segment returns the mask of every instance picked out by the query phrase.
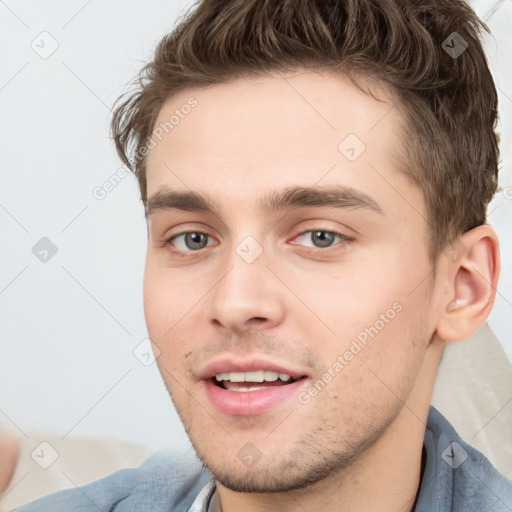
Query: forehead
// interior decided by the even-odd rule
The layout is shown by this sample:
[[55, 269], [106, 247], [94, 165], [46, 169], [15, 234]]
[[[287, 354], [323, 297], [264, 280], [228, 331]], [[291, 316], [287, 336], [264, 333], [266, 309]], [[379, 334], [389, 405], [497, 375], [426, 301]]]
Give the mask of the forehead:
[[345, 76], [325, 72], [297, 71], [290, 73], [236, 79], [225, 83], [186, 89], [167, 99], [157, 116], [153, 138], [155, 144], [147, 158], [148, 197], [154, 195], [165, 184], [171, 189], [205, 191], [222, 196], [227, 183], [232, 191], [238, 185], [242, 200], [254, 197], [255, 191], [297, 185], [307, 186], [340, 184], [354, 189], [380, 180], [379, 170], [398, 169], [401, 131], [401, 118], [391, 95], [373, 85], [372, 91], [378, 99], [360, 90]]

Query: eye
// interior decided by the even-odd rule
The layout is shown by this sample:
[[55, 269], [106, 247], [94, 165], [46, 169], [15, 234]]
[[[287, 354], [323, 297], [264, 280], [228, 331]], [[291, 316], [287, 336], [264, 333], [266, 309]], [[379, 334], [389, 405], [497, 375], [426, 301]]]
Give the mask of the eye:
[[[183, 257], [186, 253], [197, 252], [208, 246], [215, 245], [211, 236], [205, 233], [197, 231], [190, 231], [177, 234], [170, 237], [165, 243], [171, 246], [171, 252]], [[314, 252], [323, 252], [322, 249], [327, 249], [334, 245], [338, 245], [345, 241], [353, 240], [339, 232], [320, 229], [306, 231], [297, 236], [296, 239], [301, 239], [303, 243], [306, 247], [312, 247]], [[311, 245], [306, 242], [308, 239], [311, 243]]]
[[334, 243], [337, 238], [340, 242], [352, 240], [350, 238], [338, 232], [334, 231], [330, 231], [322, 229], [318, 229], [316, 230], [309, 230], [302, 233], [296, 238], [304, 240], [309, 240], [314, 244], [308, 246], [320, 249], [331, 247]]
[[[192, 231], [190, 232], [186, 232], [175, 235], [169, 238], [166, 242], [177, 247], [180, 251], [189, 252], [197, 251], [207, 246], [213, 244], [208, 244], [208, 239], [213, 240], [210, 236], [206, 234], [201, 232]], [[172, 251], [175, 252], [180, 252], [178, 251]]]

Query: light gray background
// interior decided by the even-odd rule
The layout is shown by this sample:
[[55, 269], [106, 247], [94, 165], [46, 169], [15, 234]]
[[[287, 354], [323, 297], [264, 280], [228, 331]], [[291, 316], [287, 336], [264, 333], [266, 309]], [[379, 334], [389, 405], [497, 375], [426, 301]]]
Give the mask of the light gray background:
[[[148, 366], [143, 354], [148, 347], [142, 300], [142, 281], [146, 242], [144, 214], [135, 177], [128, 175], [100, 201], [92, 194], [122, 167], [107, 136], [111, 105], [149, 56], [159, 38], [172, 29], [177, 16], [191, 1], [16, 1], [0, 1], [0, 152], [1, 160], [0, 221], [2, 240], [0, 275], [0, 425], [24, 435], [35, 429], [48, 428], [61, 435], [108, 436], [134, 442], [155, 450], [168, 445], [182, 448], [189, 443], [154, 364]], [[500, 95], [502, 154], [501, 192], [492, 203], [490, 220], [501, 237], [503, 266], [501, 282], [490, 324], [512, 361], [512, 341], [509, 334], [512, 312], [512, 173], [511, 158], [512, 124], [512, 33], [512, 0], [488, 1], [480, 0], [471, 3], [494, 32], [494, 39], [486, 37], [486, 46]], [[32, 253], [32, 248], [45, 236], [57, 247], [57, 253], [44, 264]]]

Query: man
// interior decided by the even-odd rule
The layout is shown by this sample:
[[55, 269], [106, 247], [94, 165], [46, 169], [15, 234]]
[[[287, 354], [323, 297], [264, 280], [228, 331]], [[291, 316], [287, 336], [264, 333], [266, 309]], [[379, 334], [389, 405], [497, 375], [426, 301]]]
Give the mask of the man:
[[493, 305], [500, 267], [498, 238], [486, 221], [486, 208], [497, 188], [496, 92], [479, 39], [480, 22], [466, 5], [456, 0], [418, 2], [349, 0], [284, 2], [277, 0], [204, 0], [160, 43], [135, 92], [118, 104], [111, 127], [120, 157], [137, 174], [148, 221], [148, 245], [144, 283], [145, 316], [150, 337], [158, 351], [158, 367], [198, 456], [157, 453], [136, 469], [125, 470], [81, 488], [57, 493], [18, 509], [62, 511], [241, 511], [512, 511], [512, 484], [497, 472], [483, 455], [462, 441], [444, 417], [429, 405], [433, 386], [445, 343], [467, 338], [485, 322]]

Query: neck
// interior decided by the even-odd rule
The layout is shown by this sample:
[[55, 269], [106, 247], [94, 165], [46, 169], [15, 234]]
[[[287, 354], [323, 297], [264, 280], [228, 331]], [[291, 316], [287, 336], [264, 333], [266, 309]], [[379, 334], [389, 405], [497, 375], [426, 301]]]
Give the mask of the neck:
[[240, 510], [251, 512], [278, 510], [282, 512], [317, 512], [358, 512], [365, 510], [388, 512], [412, 512], [421, 483], [422, 451], [426, 424], [435, 378], [444, 347], [444, 342], [438, 339], [434, 339], [427, 350], [410, 394], [397, 416], [377, 441], [369, 447], [350, 466], [330, 475], [324, 479], [303, 489], [292, 490], [284, 493], [241, 493], [233, 491], [217, 483], [217, 490], [223, 512], [234, 512]]

